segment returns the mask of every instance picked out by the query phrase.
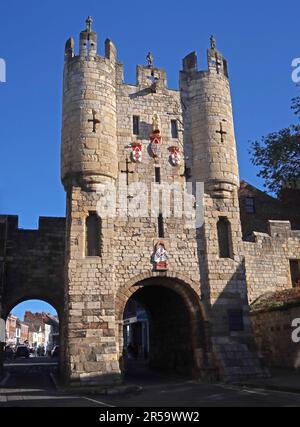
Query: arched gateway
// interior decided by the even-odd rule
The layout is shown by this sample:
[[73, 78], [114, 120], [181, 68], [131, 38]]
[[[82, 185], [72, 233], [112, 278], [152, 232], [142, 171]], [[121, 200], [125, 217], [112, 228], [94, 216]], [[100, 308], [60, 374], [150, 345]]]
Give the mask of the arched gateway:
[[[209, 347], [208, 334], [208, 323], [204, 307], [198, 295], [194, 289], [195, 284], [191, 285], [181, 279], [174, 277], [166, 277], [152, 276], [138, 280], [135, 284], [130, 283], [119, 288], [116, 297], [116, 317], [118, 325], [118, 341], [120, 358], [123, 362], [121, 369], [126, 371], [126, 356], [128, 356], [128, 346], [144, 346], [143, 350], [139, 349], [139, 355], [134, 355], [132, 359], [140, 357], [147, 360], [149, 368], [169, 372], [175, 372], [193, 375], [199, 375], [201, 370], [207, 363], [207, 356]], [[131, 315], [129, 305], [140, 307], [141, 322], [138, 315], [130, 319], [125, 318]], [[133, 335], [137, 335], [134, 343], [126, 338], [126, 328], [132, 325]], [[143, 322], [147, 328], [146, 338], [137, 336], [144, 333], [138, 331]], [[146, 319], [143, 315], [143, 309], [146, 314]], [[144, 339], [147, 343], [141, 344]]]

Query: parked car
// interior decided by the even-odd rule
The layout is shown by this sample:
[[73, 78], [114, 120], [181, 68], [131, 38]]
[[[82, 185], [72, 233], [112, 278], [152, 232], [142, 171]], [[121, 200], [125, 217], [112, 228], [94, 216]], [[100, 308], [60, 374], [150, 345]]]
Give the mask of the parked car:
[[59, 346], [57, 345], [55, 346], [54, 347], [51, 352], [51, 357], [58, 357], [59, 355]]
[[28, 358], [30, 357], [30, 353], [28, 347], [24, 345], [19, 345], [21, 346], [17, 346], [15, 353], [15, 358], [22, 357]]

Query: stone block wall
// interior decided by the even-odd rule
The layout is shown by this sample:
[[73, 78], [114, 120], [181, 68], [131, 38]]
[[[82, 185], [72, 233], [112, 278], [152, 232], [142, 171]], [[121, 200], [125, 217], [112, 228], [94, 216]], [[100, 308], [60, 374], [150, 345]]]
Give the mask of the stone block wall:
[[290, 260], [296, 259], [300, 260], [300, 231], [293, 231], [289, 222], [283, 221], [269, 221], [269, 234], [259, 233], [254, 233], [254, 242], [243, 242], [243, 246], [241, 249], [245, 257], [245, 263], [249, 302], [252, 303], [262, 295], [268, 292], [273, 292], [291, 288], [292, 284], [290, 268]]
[[300, 343], [294, 343], [292, 339], [292, 335], [294, 328], [292, 328], [292, 322], [296, 319], [300, 319], [300, 303], [298, 300], [298, 306], [290, 308], [289, 307], [285, 307], [278, 309], [273, 309], [258, 311], [254, 311], [251, 315], [251, 322], [257, 346], [265, 362], [268, 367], [300, 369]]
[[2, 292], [2, 314], [5, 318], [11, 309], [16, 305], [24, 300], [33, 299], [41, 299], [53, 305], [61, 316], [63, 309], [64, 287], [64, 261], [65, 239], [65, 218], [40, 218], [38, 230], [24, 230], [18, 228], [18, 216], [0, 216], [0, 220], [7, 225], [7, 235], [5, 241], [5, 253], [2, 259], [5, 275]]

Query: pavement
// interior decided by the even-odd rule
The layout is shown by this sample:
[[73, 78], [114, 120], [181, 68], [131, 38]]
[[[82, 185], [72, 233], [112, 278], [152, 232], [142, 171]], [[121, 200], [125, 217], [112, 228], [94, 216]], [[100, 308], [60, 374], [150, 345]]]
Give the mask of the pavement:
[[[141, 407], [164, 408], [192, 407], [196, 408], [207, 407], [300, 407], [300, 374], [293, 372], [277, 372], [277, 376], [263, 381], [254, 381], [250, 384], [245, 385], [205, 384], [187, 378], [176, 376], [168, 376], [149, 372], [145, 373], [139, 372], [127, 379], [129, 385], [135, 384], [144, 388], [141, 393], [131, 393], [115, 395], [90, 395], [80, 392], [76, 395], [71, 395], [57, 388], [53, 380], [57, 375], [58, 366], [57, 362], [47, 358], [30, 358], [29, 360], [21, 359], [9, 363], [5, 366], [6, 376], [5, 382], [0, 383], [0, 407], [86, 407], [109, 408], [137, 408]], [[271, 389], [267, 388], [273, 385], [288, 387], [295, 386], [293, 392]]]
[[300, 394], [300, 370], [286, 369], [272, 369], [271, 372], [271, 377], [264, 379], [248, 380], [240, 383], [237, 385], [243, 386], [259, 388], [263, 388], [269, 390], [283, 391]]

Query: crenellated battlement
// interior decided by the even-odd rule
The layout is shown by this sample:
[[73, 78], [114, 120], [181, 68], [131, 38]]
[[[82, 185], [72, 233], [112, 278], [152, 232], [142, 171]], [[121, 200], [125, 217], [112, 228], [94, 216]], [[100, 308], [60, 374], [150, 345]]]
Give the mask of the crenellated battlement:
[[246, 241], [242, 243], [242, 250], [245, 257], [245, 262], [247, 278], [247, 283], [250, 303], [254, 301], [262, 295], [268, 292], [276, 292], [292, 288], [291, 266], [290, 265], [291, 260], [300, 260], [300, 230], [292, 230], [289, 221], [268, 221], [269, 233], [253, 232], [252, 241]]
[[289, 239], [298, 239], [300, 242], [300, 230], [292, 230], [290, 221], [270, 220], [268, 222], [268, 233], [257, 232], [255, 231], [253, 232], [251, 241], [247, 241], [246, 243], [257, 243], [261, 245], [273, 245], [280, 241], [285, 241]]
[[[117, 57], [117, 48], [110, 39], [106, 39], [105, 43], [104, 56], [98, 54], [98, 37], [96, 32], [92, 30], [92, 20], [89, 16], [86, 21], [87, 26], [85, 30], [81, 31], [79, 39], [79, 50], [76, 54], [76, 45], [73, 37], [68, 39], [65, 46], [65, 62], [69, 63], [75, 63], [79, 60], [84, 60], [101, 63], [106, 61], [116, 63], [118, 75], [117, 76], [117, 83], [124, 83], [124, 68], [122, 63], [118, 62]], [[216, 49], [215, 40], [212, 35], [211, 40], [211, 48], [207, 50], [207, 60], [208, 66], [207, 70], [198, 70], [198, 60], [196, 52], [192, 52], [183, 59], [183, 69], [181, 73], [188, 73], [189, 79], [196, 80], [211, 74], [217, 74], [219, 77], [224, 76], [228, 79], [228, 70], [227, 63], [220, 51]], [[143, 88], [148, 88], [150, 80], [152, 83], [153, 94], [156, 89], [164, 89], [168, 87], [167, 82], [167, 74], [165, 70], [154, 66], [152, 62], [153, 61], [152, 54], [151, 59], [147, 66], [141, 65], [137, 65], [136, 72], [136, 86]]]
[[216, 48], [216, 43], [215, 39], [212, 35], [210, 40], [211, 46], [207, 51], [207, 62], [208, 68], [205, 70], [198, 70], [198, 61], [197, 52], [193, 52], [186, 56], [183, 60], [183, 68], [182, 72], [189, 74], [190, 78], [194, 79], [198, 79], [206, 76], [209, 74], [216, 74], [220, 77], [223, 76], [228, 79], [229, 76], [228, 71], [228, 67], [227, 60], [223, 56], [221, 52]]
[[47, 232], [55, 233], [55, 231], [65, 233], [66, 219], [62, 217], [39, 217], [38, 228], [36, 229], [28, 229], [20, 228], [19, 223], [19, 216], [15, 215], [0, 215], [0, 224], [7, 224], [9, 232], [17, 232], [19, 231], [23, 233], [30, 232], [40, 233]]
[[[65, 47], [65, 60], [69, 61], [75, 58], [79, 59], [96, 60], [100, 57], [97, 50], [98, 46], [98, 37], [96, 32], [92, 31], [92, 25], [93, 21], [91, 17], [89, 16], [86, 21], [86, 30], [81, 31], [79, 39], [79, 55], [76, 55], [75, 50], [75, 41], [73, 37], [67, 40]], [[110, 60], [108, 61], [116, 62], [117, 58], [117, 51], [115, 46], [111, 40], [106, 39], [105, 44], [105, 59]]]

